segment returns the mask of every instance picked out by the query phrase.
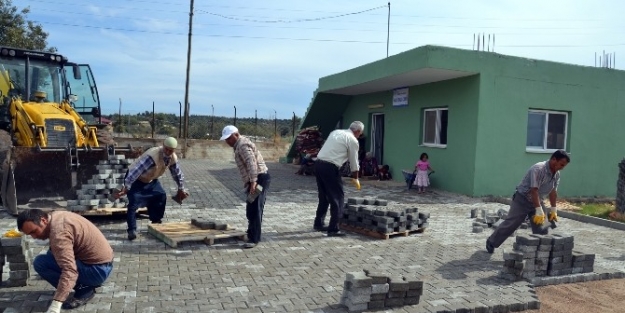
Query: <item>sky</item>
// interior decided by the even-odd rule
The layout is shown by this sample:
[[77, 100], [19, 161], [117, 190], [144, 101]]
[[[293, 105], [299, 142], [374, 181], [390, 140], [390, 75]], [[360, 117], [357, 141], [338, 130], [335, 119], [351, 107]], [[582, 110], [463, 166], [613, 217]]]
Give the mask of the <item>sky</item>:
[[[367, 0], [227, 1], [194, 0], [189, 90], [190, 114], [225, 116], [234, 116], [235, 106], [239, 117], [279, 118], [284, 119], [304, 115], [320, 78], [385, 58], [388, 52], [390, 56], [424, 45], [438, 45], [473, 50], [475, 34], [495, 35], [494, 53], [590, 66], [595, 66], [595, 55], [614, 53], [616, 69], [625, 70], [625, 18], [625, 2], [614, 0], [540, 0], [510, 0], [502, 1], [480, 0], [397, 0], [390, 3], [390, 24], [388, 2]], [[31, 8], [29, 19], [41, 24], [49, 34], [48, 43], [73, 62], [90, 64], [94, 73], [104, 114], [117, 113], [121, 104], [122, 114], [134, 114], [152, 110], [153, 101], [156, 112], [178, 114], [185, 97], [190, 1], [174, 0], [109, 0], [105, 1], [35, 0], [15, 0], [12, 5]]]

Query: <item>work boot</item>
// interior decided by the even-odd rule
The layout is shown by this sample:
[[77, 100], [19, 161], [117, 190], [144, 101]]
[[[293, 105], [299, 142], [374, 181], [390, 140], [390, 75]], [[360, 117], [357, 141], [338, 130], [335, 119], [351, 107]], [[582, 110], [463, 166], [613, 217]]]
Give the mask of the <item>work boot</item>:
[[135, 232], [136, 231], [129, 231], [128, 234], [128, 240], [131, 241], [135, 240], [137, 236]]
[[495, 253], [494, 252], [494, 250], [495, 248], [487, 239], [486, 244], [486, 249], [489, 254]]
[[162, 224], [162, 220], [158, 219], [160, 220], [152, 221], [152, 224]]

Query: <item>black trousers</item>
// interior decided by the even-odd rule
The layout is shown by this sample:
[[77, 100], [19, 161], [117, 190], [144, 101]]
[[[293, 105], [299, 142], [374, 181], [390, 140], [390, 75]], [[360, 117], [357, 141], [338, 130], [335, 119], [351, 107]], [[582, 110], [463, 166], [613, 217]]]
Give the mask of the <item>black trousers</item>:
[[269, 188], [271, 179], [269, 173], [259, 174], [257, 177], [257, 184], [263, 187], [261, 194], [251, 203], [246, 203], [246, 216], [248, 220], [248, 226], [247, 233], [249, 242], [256, 243], [260, 242], [261, 238], [261, 228], [262, 220], [266, 198], [266, 195]]
[[318, 196], [319, 200], [314, 223], [314, 227], [318, 228], [324, 225], [326, 215], [329, 207], [330, 209], [330, 219], [328, 227], [328, 232], [335, 232], [339, 231], [339, 219], [342, 212], [344, 201], [344, 197], [343, 182], [338, 167], [332, 163], [324, 161], [318, 160], [315, 163], [315, 172], [318, 191]]

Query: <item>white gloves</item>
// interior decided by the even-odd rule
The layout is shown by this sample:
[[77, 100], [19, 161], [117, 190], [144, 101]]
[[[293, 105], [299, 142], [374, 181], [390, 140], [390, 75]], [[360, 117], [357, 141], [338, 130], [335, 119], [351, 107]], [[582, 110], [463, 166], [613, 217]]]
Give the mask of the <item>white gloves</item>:
[[55, 300], [54, 299], [46, 312], [47, 313], [60, 313], [61, 311], [62, 302]]
[[533, 222], [537, 225], [541, 225], [543, 224], [545, 219], [545, 215], [542, 209], [540, 206], [535, 208], [535, 214], [533, 217]]
[[558, 220], [557, 212], [557, 208], [556, 207], [552, 207], [551, 206], [550, 211], [548, 218], [549, 221], [553, 221], [557, 222]]

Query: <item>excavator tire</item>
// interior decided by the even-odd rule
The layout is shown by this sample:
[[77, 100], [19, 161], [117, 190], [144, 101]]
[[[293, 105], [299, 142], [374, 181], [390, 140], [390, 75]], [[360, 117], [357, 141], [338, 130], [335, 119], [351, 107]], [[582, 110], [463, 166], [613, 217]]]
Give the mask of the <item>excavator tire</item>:
[[[11, 148], [12, 144], [12, 140], [10, 135], [7, 131], [3, 130], [0, 130], [0, 187], [2, 183], [1, 179], [2, 180], [4, 176], [2, 172], [3, 166], [4, 168], [3, 164], [8, 161], [6, 158], [8, 153]], [[2, 193], [0, 191], [0, 204], [2, 203], [1, 201], [2, 197]]]

